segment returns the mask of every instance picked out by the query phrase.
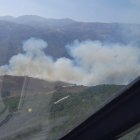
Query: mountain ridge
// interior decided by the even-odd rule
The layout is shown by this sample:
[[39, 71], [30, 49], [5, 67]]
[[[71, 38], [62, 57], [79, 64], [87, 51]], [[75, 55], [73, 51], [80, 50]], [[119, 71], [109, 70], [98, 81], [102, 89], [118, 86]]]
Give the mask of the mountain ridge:
[[53, 21], [59, 21], [74, 22], [78, 22], [81, 23], [79, 22], [84, 23], [98, 23], [109, 24], [113, 24], [111, 23], [116, 24], [123, 24], [136, 25], [140, 25], [139, 23], [135, 23], [121, 22], [106, 22], [92, 21], [79, 21], [69, 18], [49, 18], [37, 15], [27, 15], [15, 16], [17, 17], [8, 15], [6, 16], [0, 16], [0, 20], [11, 21], [16, 22], [16, 21], [21, 19], [21, 20], [25, 19], [26, 20], [38, 20], [42, 21], [40, 20], [45, 21], [50, 21], [48, 20]]
[[[70, 58], [69, 52], [67, 50], [65, 46], [71, 43], [76, 40], [82, 41], [89, 40], [96, 41], [96, 40], [107, 43], [126, 44], [124, 45], [131, 44], [140, 44], [139, 37], [140, 39], [140, 25], [134, 24], [115, 23], [111, 23], [85, 22], [79, 22], [69, 19], [57, 19], [48, 19], [44, 18], [40, 20], [38, 20], [38, 15], [36, 19], [36, 15], [35, 17], [35, 21], [31, 21], [29, 17], [26, 20], [26, 16], [15, 18], [17, 22], [9, 21], [14, 18], [7, 16], [9, 17], [1, 18], [0, 19], [0, 65], [6, 64], [11, 57], [16, 54], [22, 52], [22, 43], [26, 40], [32, 37], [36, 38], [40, 38], [48, 43], [48, 47], [45, 49], [45, 53], [51, 56], [55, 59], [57, 59], [61, 57], [65, 57]], [[24, 23], [21, 19], [25, 19]], [[21, 21], [18, 20], [20, 19]]]

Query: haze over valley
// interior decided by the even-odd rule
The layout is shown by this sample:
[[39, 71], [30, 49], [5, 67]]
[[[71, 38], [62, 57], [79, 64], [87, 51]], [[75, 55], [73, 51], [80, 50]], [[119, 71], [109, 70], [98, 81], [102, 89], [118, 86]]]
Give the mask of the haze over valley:
[[109, 23], [101, 23], [79, 22], [75, 21], [71, 19], [47, 19], [42, 17], [31, 15], [33, 16], [23, 16], [15, 18], [8, 16], [4, 17], [0, 17], [0, 62], [0, 75], [8, 74], [22, 76], [26, 75], [28, 76], [35, 77], [52, 81], [62, 81], [72, 83], [85, 85], [112, 84], [128, 84], [133, 80], [140, 75], [140, 65], [139, 61], [140, 57], [140, 44], [139, 40], [140, 36], [140, 24]]

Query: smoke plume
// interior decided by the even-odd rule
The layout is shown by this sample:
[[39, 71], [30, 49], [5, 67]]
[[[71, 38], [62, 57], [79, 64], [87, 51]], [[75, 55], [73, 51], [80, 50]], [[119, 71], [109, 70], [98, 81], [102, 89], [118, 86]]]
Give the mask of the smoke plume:
[[4, 75], [6, 74], [10, 75], [23, 76], [30, 76], [52, 81], [63, 81], [78, 84], [87, 85], [92, 86], [90, 85], [105, 84], [127, 84], [138, 76], [140, 75], [140, 48], [128, 45], [126, 46], [118, 44], [103, 44], [98, 41], [83, 41], [85, 42], [74, 41], [73, 43], [66, 46], [70, 54], [73, 59], [64, 58], [64, 57], [60, 58], [55, 61], [49, 56], [44, 53], [44, 49], [47, 47], [47, 43], [39, 39], [32, 38], [23, 43], [23, 49], [24, 53], [20, 53], [14, 56], [9, 60], [9, 64], [0, 67], [0, 75]]

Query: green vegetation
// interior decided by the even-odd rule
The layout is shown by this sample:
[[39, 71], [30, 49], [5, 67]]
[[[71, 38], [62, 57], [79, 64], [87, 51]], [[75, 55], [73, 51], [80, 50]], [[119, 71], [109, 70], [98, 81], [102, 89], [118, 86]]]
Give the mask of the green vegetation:
[[11, 96], [11, 95], [10, 91], [1, 91], [2, 98], [3, 102], [4, 103], [6, 108], [9, 108], [9, 111], [12, 112], [18, 111], [17, 110], [17, 109], [19, 102], [20, 97], [18, 96]]
[[6, 107], [8, 107], [10, 112], [14, 112], [18, 110], [17, 109], [19, 101], [19, 97], [8, 97], [3, 100], [3, 101]]
[[[84, 113], [85, 114], [86, 112], [86, 117], [88, 113], [89, 114], [93, 113], [95, 110], [99, 108], [99, 106], [105, 102], [110, 98], [108, 97], [112, 97], [116, 92], [117, 91], [123, 87], [124, 86], [110, 85], [101, 85], [99, 86], [91, 87], [80, 93], [67, 93], [61, 92], [61, 90], [55, 93], [54, 94], [51, 102], [50, 103], [51, 108], [50, 113], [51, 113], [50, 117], [59, 117], [67, 115], [71, 115], [72, 114], [77, 112], [75, 111], [77, 111], [82, 114]], [[59, 104], [54, 104], [54, 102], [66, 96], [69, 96], [69, 98], [65, 100], [58, 103]]]
[[[60, 124], [62, 125], [57, 125], [53, 127], [49, 133], [49, 140], [56, 140], [67, 133], [79, 124], [86, 119], [91, 115], [103, 104], [109, 100], [109, 98], [116, 94], [116, 92], [120, 90], [124, 86], [114, 85], [98, 85], [100, 86], [90, 87], [88, 88], [84, 91], [80, 93], [67, 93], [61, 92], [61, 90], [55, 93], [50, 104], [51, 108], [50, 113], [50, 119], [53, 119], [57, 124], [57, 120], [59, 117], [59, 119], [64, 122]], [[54, 104], [56, 101], [66, 96], [70, 96], [67, 99], [62, 101], [57, 104]]]

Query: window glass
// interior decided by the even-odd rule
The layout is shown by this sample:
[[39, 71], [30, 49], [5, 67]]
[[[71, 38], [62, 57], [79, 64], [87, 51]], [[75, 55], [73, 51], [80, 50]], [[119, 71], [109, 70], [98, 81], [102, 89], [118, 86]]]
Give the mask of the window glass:
[[119, 93], [119, 91], [125, 87], [140, 75], [140, 2], [137, 0], [119, 0], [114, 2], [113, 0], [58, 0], [27, 0], [8, 0], [0, 1], [0, 88], [0, 140], [57, 140], [67, 134], [84, 121]]

